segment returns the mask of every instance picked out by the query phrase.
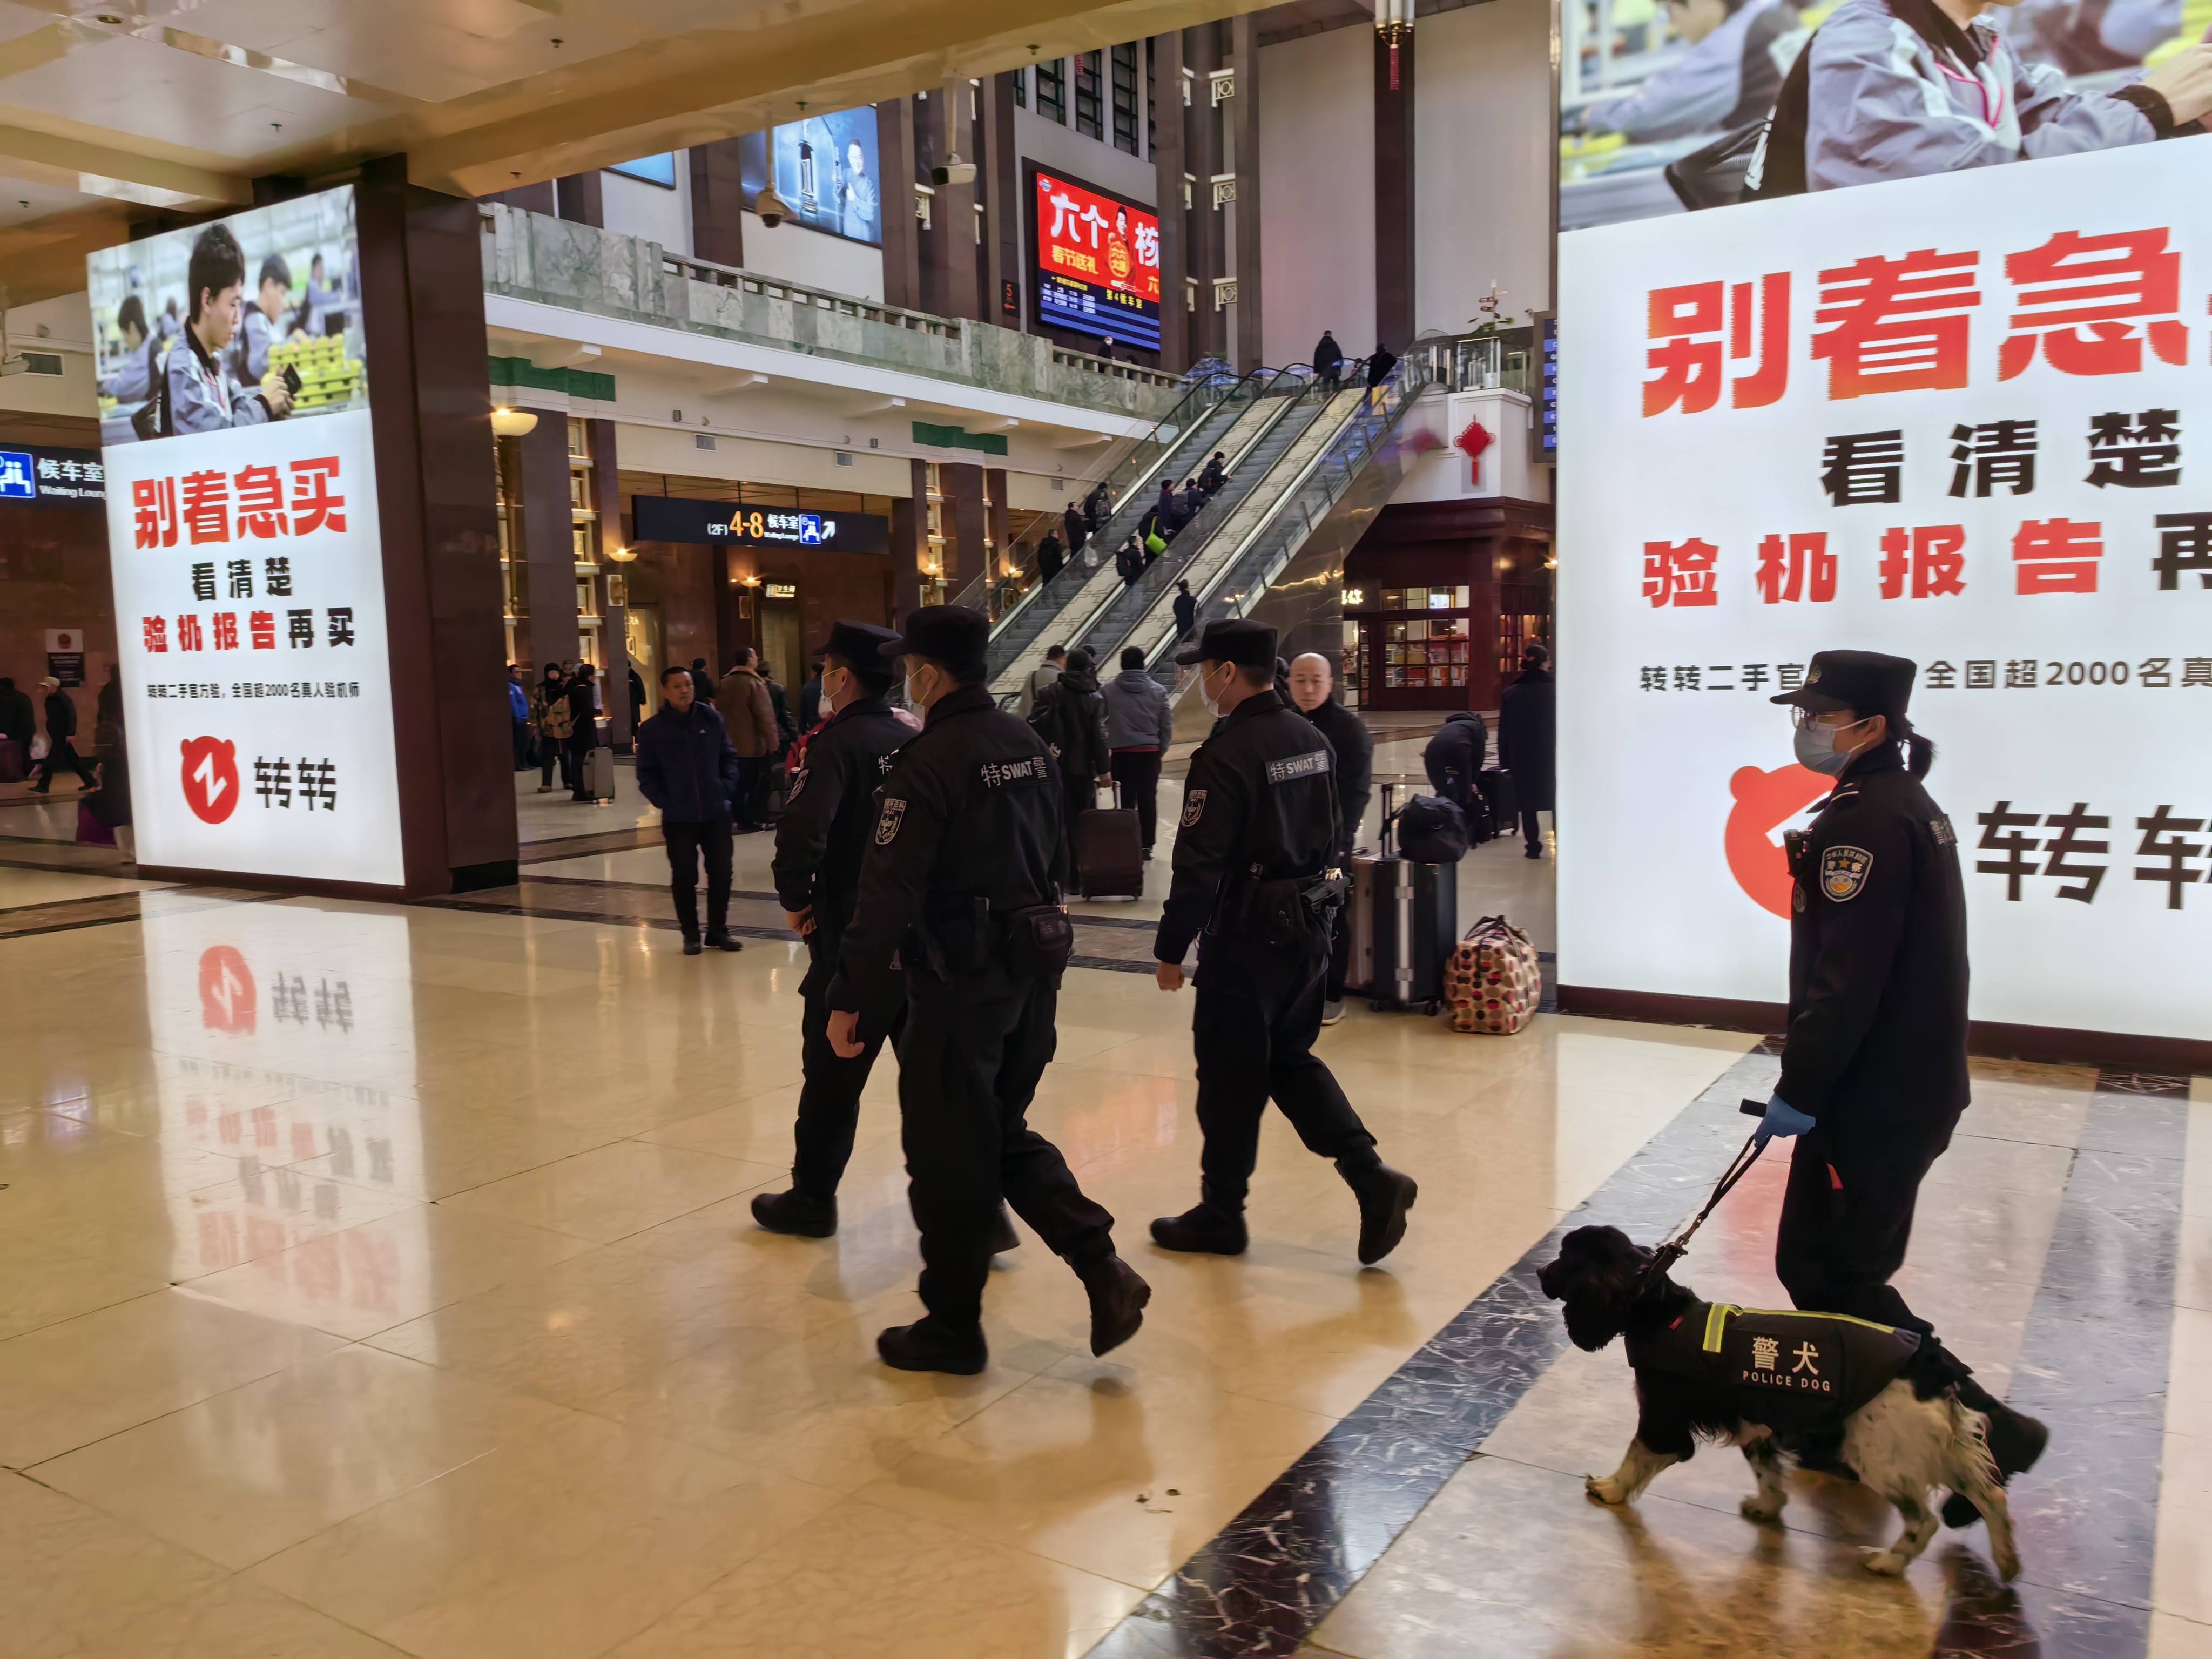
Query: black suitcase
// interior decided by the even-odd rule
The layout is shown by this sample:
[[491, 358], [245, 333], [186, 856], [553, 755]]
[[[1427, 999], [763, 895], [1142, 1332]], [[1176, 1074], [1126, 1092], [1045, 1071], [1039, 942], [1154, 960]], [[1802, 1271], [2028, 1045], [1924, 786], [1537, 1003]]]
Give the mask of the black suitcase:
[[1495, 836], [1510, 836], [1515, 833], [1518, 820], [1517, 791], [1512, 772], [1501, 767], [1492, 767], [1482, 770], [1478, 780], [1480, 793], [1493, 820]]
[[1367, 953], [1365, 989], [1375, 1009], [1436, 1012], [1443, 1004], [1444, 968], [1457, 944], [1455, 866], [1411, 861], [1396, 856], [1391, 821], [1396, 785], [1383, 785], [1382, 855], [1374, 860], [1365, 886], [1370, 896], [1365, 936], [1372, 942]]
[[1080, 896], [1086, 900], [1103, 896], [1142, 897], [1144, 886], [1143, 853], [1139, 814], [1135, 809], [1117, 806], [1109, 809], [1091, 809], [1079, 815], [1072, 838]]

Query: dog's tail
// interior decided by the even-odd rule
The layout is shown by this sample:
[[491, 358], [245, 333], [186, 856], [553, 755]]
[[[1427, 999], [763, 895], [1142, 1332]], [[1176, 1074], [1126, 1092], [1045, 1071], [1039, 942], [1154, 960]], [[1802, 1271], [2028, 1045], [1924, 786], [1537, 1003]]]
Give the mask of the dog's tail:
[[1954, 1392], [1944, 1400], [1951, 1430], [1944, 1454], [1949, 1478], [1946, 1483], [1954, 1492], [1970, 1493], [2001, 1484], [2000, 1472], [1987, 1442], [1987, 1416], [1964, 1405]]

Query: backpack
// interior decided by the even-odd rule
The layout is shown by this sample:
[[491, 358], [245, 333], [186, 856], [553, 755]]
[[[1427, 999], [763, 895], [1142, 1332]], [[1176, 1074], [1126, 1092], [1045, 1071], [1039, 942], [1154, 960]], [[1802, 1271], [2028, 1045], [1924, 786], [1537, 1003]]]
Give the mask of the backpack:
[[1502, 915], [1481, 919], [1456, 946], [1443, 971], [1443, 993], [1450, 1029], [1459, 1033], [1510, 1035], [1522, 1030], [1540, 1006], [1543, 989], [1537, 954], [1528, 935], [1511, 927]]

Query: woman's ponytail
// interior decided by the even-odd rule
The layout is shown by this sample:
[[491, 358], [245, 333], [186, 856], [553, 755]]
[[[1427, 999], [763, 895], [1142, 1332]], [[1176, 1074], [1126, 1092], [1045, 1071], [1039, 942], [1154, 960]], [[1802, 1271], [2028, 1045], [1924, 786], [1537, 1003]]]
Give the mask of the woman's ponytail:
[[1906, 746], [1908, 774], [1916, 778], [1924, 777], [1931, 769], [1936, 751], [1933, 741], [1917, 733], [1908, 719], [1899, 715], [1892, 722], [1893, 732]]

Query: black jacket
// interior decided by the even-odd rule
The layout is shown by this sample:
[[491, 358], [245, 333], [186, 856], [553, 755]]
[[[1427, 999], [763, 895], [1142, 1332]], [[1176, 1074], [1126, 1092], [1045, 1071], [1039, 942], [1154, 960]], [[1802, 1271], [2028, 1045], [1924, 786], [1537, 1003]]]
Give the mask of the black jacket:
[[0, 738], [10, 738], [27, 746], [35, 734], [35, 716], [33, 706], [28, 696], [19, 690], [11, 689], [0, 691]]
[[1555, 807], [1556, 684], [1550, 672], [1539, 669], [1522, 672], [1501, 693], [1498, 760], [1514, 776], [1516, 799], [1523, 810], [1550, 811]]
[[865, 698], [836, 713], [806, 743], [804, 765], [792, 778], [784, 814], [778, 823], [772, 871], [779, 902], [789, 912], [813, 909], [816, 928], [806, 939], [813, 960], [801, 988], [811, 991], [827, 982], [854, 910], [868, 835], [878, 821], [878, 788], [893, 772], [896, 753], [915, 733], [893, 714], [886, 698]]
[[635, 732], [635, 776], [640, 793], [672, 823], [707, 823], [729, 815], [738, 773], [737, 756], [722, 719], [712, 704], [696, 700], [682, 714], [665, 702], [658, 714], [641, 723]]
[[73, 738], [77, 730], [78, 720], [75, 705], [66, 690], [55, 690], [45, 698], [45, 712], [47, 737], [52, 744], [58, 744], [65, 739]]
[[1179, 592], [1173, 603], [1173, 610], [1179, 636], [1189, 634], [1194, 628], [1198, 606], [1195, 596]]
[[1039, 694], [1030, 721], [1051, 750], [1065, 779], [1073, 785], [1085, 785], [1109, 770], [1110, 758], [1104, 700], [1095, 674], [1064, 672]]
[[580, 678], [568, 682], [562, 693], [569, 703], [573, 721], [571, 742], [581, 738], [587, 747], [597, 746], [596, 677], [593, 681], [586, 682]]
[[864, 1034], [883, 1032], [904, 1000], [905, 988], [897, 959], [916, 971], [933, 973], [960, 933], [975, 941], [979, 903], [994, 915], [1058, 900], [1063, 802], [1059, 769], [1025, 721], [998, 708], [988, 687], [965, 686], [930, 706], [923, 731], [909, 738], [884, 787], [861, 863], [858, 900], [841, 945], [828, 1000], [830, 1008], [860, 1012]]
[[1881, 744], [1849, 766], [1802, 838], [1790, 837], [1793, 885], [1789, 1020], [1777, 1093], [1790, 1106], [1829, 1123], [1946, 1138], [1970, 1098], [1966, 1060], [1968, 966], [1963, 883], [1954, 830], [1918, 780], [1908, 775], [1895, 744]]
[[1331, 696], [1310, 711], [1302, 711], [1328, 741], [1334, 757], [1335, 791], [1340, 829], [1339, 858], [1348, 856], [1372, 792], [1373, 738], [1360, 715]]
[[1668, 1305], [1668, 1318], [1629, 1331], [1626, 1344], [1629, 1363], [1637, 1372], [1656, 1371], [1688, 1378], [1700, 1394], [1735, 1407], [1746, 1419], [1785, 1432], [1831, 1432], [1903, 1373], [1920, 1348], [1919, 1333], [1827, 1313], [1746, 1309], [1686, 1298]]
[[1333, 750], [1316, 727], [1271, 690], [1255, 693], [1233, 708], [1192, 757], [1173, 856], [1173, 879], [1154, 942], [1157, 960], [1179, 963], [1202, 930], [1210, 930], [1224, 898], [1224, 888], [1246, 882], [1315, 878], [1334, 863], [1340, 843]]
[[1424, 748], [1424, 770], [1437, 794], [1466, 809], [1478, 788], [1477, 781], [1485, 766], [1488, 739], [1487, 726], [1480, 715], [1468, 711], [1454, 712]]
[[1331, 333], [1325, 333], [1315, 349], [1312, 360], [1313, 368], [1319, 373], [1325, 375], [1335, 370], [1343, 360], [1344, 354]]

